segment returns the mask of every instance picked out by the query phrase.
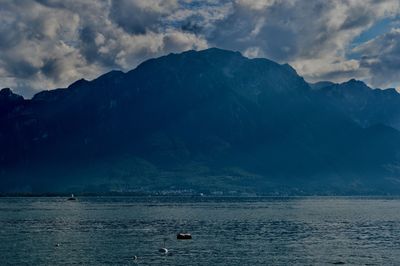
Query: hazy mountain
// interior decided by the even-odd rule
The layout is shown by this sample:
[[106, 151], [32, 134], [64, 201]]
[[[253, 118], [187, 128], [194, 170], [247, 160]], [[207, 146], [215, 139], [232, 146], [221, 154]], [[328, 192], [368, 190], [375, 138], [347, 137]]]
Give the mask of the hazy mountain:
[[[345, 85], [330, 84], [312, 89], [289, 64], [281, 65], [266, 59], [247, 59], [239, 53], [214, 48], [198, 52], [190, 51], [148, 60], [129, 72], [112, 71], [92, 81], [79, 80], [67, 88], [40, 92], [30, 100], [24, 100], [7, 90], [1, 91], [0, 95], [0, 145], [1, 187], [3, 191], [66, 191], [71, 190], [98, 191], [114, 189], [130, 190], [177, 189], [195, 189], [199, 191], [233, 191], [267, 193], [325, 194], [330, 193], [398, 193], [400, 189], [398, 181], [399, 172], [400, 132], [386, 125], [395, 125], [378, 119], [362, 124], [357, 112], [349, 112], [346, 108], [360, 109], [360, 103], [340, 100], [338, 88]], [[378, 103], [367, 108], [378, 108]]]
[[339, 84], [324, 82], [313, 84], [313, 88], [320, 92], [328, 102], [347, 114], [358, 123], [364, 127], [366, 127], [381, 123], [395, 128], [400, 130], [400, 94], [394, 89], [372, 89], [362, 82], [353, 79], [347, 82]]

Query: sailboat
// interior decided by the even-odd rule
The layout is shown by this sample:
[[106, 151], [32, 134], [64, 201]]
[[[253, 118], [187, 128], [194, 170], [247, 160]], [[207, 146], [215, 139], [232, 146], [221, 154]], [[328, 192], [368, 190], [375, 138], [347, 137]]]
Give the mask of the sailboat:
[[70, 197], [66, 200], [71, 201], [76, 201], [77, 200], [74, 196], [74, 194], [71, 194], [71, 197]]

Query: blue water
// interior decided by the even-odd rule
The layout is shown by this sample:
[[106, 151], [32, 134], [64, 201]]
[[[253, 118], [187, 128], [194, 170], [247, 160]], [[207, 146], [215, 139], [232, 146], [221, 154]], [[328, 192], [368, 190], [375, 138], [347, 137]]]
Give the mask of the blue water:
[[[0, 265], [332, 265], [336, 264], [355, 265], [400, 265], [400, 199], [396, 198], [249, 198], [189, 198], [145, 197], [141, 198], [127, 197], [83, 197], [74, 203], [63, 198], [0, 198]], [[193, 240], [176, 240], [176, 232], [191, 232]], [[158, 253], [158, 249], [163, 246], [164, 237], [170, 256], [166, 256]], [[131, 258], [138, 255], [137, 262]]]

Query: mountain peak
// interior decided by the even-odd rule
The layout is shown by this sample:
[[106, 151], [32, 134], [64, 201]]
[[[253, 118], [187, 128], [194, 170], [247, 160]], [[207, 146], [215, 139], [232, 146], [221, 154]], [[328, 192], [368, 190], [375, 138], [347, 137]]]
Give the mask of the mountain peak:
[[371, 88], [366, 84], [362, 81], [354, 79], [350, 79], [349, 81], [339, 84], [342, 87], [346, 90], [356, 91], [361, 92], [363, 91], [368, 92], [372, 91], [372, 88]]
[[235, 51], [223, 49], [215, 47], [211, 47], [203, 50], [197, 51], [198, 53], [202, 54], [227, 54], [243, 56], [239, 51]]
[[343, 84], [348, 84], [353, 86], [355, 85], [359, 86], [363, 86], [368, 87], [363, 81], [359, 80], [357, 80], [353, 78], [354, 79], [351, 79], [346, 82], [342, 83]]
[[89, 83], [90, 82], [83, 78], [81, 79], [80, 79], [74, 82], [70, 85], [69, 84], [68, 89], [72, 89], [80, 87], [85, 85]]
[[123, 75], [125, 73], [119, 70], [112, 70], [104, 74], [93, 80], [94, 82], [99, 81], [111, 79], [119, 77]]
[[211, 47], [201, 50], [188, 50], [181, 53], [170, 53], [173, 54], [212, 54], [224, 54], [237, 55], [244, 56], [238, 51], [236, 51], [228, 50], [216, 47]]
[[282, 65], [283, 67], [291, 72], [296, 75], [298, 75], [297, 71], [296, 71], [290, 64], [286, 63]]
[[5, 101], [5, 100], [10, 101], [23, 100], [23, 97], [17, 94], [13, 93], [11, 89], [9, 88], [4, 88], [0, 90], [0, 100]]

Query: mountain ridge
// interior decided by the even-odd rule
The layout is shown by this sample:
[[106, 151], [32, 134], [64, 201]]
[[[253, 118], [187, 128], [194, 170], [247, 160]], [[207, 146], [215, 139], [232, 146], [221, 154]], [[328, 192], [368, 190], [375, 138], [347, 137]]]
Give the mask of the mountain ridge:
[[91, 81], [80, 79], [66, 88], [40, 92], [31, 99], [20, 101], [0, 117], [0, 182], [4, 191], [17, 191], [27, 189], [34, 192], [75, 190], [88, 191], [115, 190], [196, 189], [200, 191], [213, 191], [217, 190], [259, 193], [330, 194], [397, 193], [400, 189], [397, 184], [400, 143], [400, 133], [386, 124], [386, 120], [372, 119], [370, 123], [360, 123], [357, 112], [349, 115], [346, 108], [351, 105], [357, 106], [358, 102], [349, 103], [341, 99], [344, 84], [329, 84], [333, 89], [311, 87], [290, 65], [279, 64], [267, 59], [249, 59], [236, 52], [214, 48], [202, 51], [189, 51], [148, 60], [129, 72], [111, 71]]

